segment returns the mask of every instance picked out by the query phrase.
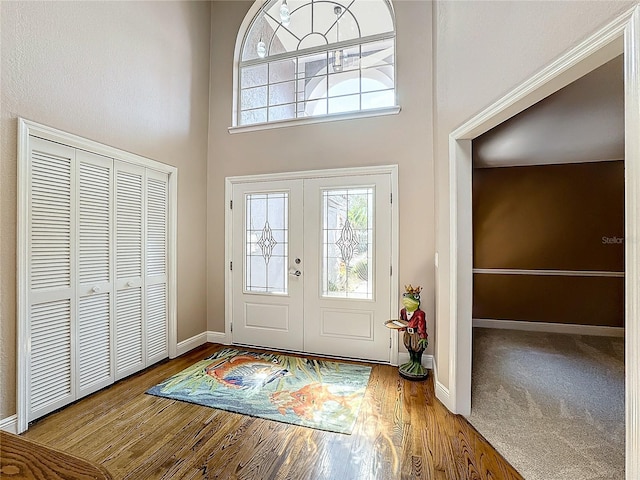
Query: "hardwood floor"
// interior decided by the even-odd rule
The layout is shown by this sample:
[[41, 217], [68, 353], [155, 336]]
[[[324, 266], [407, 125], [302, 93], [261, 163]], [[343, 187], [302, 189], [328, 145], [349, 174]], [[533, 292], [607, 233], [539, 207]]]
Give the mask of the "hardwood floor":
[[7, 480], [20, 480], [44, 478], [53, 480], [57, 479], [76, 480], [88, 479], [101, 480], [113, 480], [101, 465], [95, 465], [88, 461], [50, 447], [11, 433], [0, 430], [0, 478]]
[[102, 465], [117, 479], [283, 479], [308, 480], [475, 479], [523, 479], [461, 416], [453, 415], [434, 397], [433, 381], [411, 382], [400, 378], [396, 367], [375, 364], [353, 435], [344, 435], [255, 418], [144, 394], [147, 389], [219, 349], [219, 345], [208, 344], [173, 360], [159, 364], [33, 423], [24, 436]]

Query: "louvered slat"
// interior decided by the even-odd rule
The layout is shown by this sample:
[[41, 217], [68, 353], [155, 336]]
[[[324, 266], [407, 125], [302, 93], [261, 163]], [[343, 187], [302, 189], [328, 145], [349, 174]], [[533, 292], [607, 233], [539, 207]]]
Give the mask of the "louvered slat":
[[163, 357], [168, 354], [167, 333], [167, 322], [166, 285], [164, 283], [147, 286], [147, 308], [146, 313], [147, 327], [146, 331], [147, 351], [147, 355], [148, 359], [154, 359], [157, 357]]
[[147, 183], [147, 248], [146, 253], [147, 257], [146, 267], [148, 276], [165, 275], [166, 271], [167, 218], [167, 181], [154, 178], [148, 178]]
[[116, 372], [120, 373], [143, 363], [142, 344], [142, 293], [140, 288], [131, 288], [133, 289], [122, 290], [117, 292], [116, 303], [117, 303], [116, 312], [117, 317], [116, 328]]
[[32, 290], [37, 290], [69, 287], [71, 283], [71, 159], [39, 151], [32, 151], [31, 160], [31, 232], [30, 236], [31, 258], [30, 286]]
[[110, 322], [110, 293], [103, 293], [81, 298], [79, 302], [78, 313], [78, 331], [79, 353], [78, 359], [79, 377], [79, 389], [83, 390], [93, 384], [105, 381], [111, 377], [111, 345]]
[[142, 175], [117, 170], [116, 177], [116, 227], [117, 231], [116, 262], [116, 270], [117, 278], [142, 277], [142, 256], [143, 198]]
[[79, 170], [79, 253], [78, 259], [80, 283], [89, 283], [106, 282], [110, 280], [109, 270], [111, 242], [110, 233], [111, 224], [110, 219], [110, 196], [111, 184], [109, 167], [80, 161]]
[[72, 394], [71, 376], [71, 303], [69, 299], [31, 305], [31, 351], [30, 400], [31, 412], [37, 412], [68, 397]]

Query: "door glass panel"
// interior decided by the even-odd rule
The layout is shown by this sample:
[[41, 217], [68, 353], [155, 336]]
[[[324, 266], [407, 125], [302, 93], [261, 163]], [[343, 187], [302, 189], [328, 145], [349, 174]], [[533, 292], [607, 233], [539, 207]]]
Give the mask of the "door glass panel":
[[272, 192], [270, 193], [245, 194], [246, 217], [245, 232], [246, 243], [245, 256], [245, 292], [277, 294], [287, 294], [288, 222], [288, 192]]
[[373, 214], [374, 188], [360, 188], [323, 190], [323, 253], [322, 264], [323, 285], [322, 296], [358, 299], [372, 299], [374, 290], [373, 267]]

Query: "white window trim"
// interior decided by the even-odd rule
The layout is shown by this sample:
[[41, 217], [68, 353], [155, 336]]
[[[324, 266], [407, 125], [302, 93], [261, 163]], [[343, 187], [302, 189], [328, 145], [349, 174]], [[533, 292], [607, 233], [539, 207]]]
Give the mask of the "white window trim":
[[[381, 116], [398, 114], [401, 110], [398, 100], [397, 83], [397, 57], [396, 52], [397, 46], [394, 35], [394, 91], [396, 105], [379, 109], [362, 110], [351, 112], [310, 117], [306, 117], [244, 125], [238, 125], [238, 119], [240, 107], [239, 102], [239, 84], [240, 60], [244, 38], [254, 18], [265, 3], [261, 0], [256, 0], [248, 10], [238, 30], [233, 56], [232, 79], [233, 90], [232, 101], [231, 126], [227, 128], [230, 134], [264, 130], [310, 124]], [[394, 14], [394, 33], [396, 33], [396, 23]], [[393, 4], [389, 1], [392, 12], [394, 13]]]
[[245, 125], [228, 127], [229, 134], [233, 134], [253, 131], [273, 129], [307, 124], [322, 123], [360, 118], [374, 117], [388, 115], [393, 115], [398, 114], [401, 110], [401, 106], [394, 106], [378, 109], [362, 110], [358, 111], [335, 114], [320, 115], [260, 123]]

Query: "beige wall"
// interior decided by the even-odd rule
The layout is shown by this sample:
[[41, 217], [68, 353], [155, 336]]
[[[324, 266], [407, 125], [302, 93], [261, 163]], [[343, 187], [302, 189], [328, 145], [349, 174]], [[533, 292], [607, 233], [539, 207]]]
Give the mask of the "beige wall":
[[434, 4], [434, 40], [436, 98], [435, 113], [435, 162], [437, 193], [437, 216], [438, 226], [437, 245], [440, 261], [438, 276], [439, 292], [437, 318], [438, 339], [436, 353], [439, 380], [445, 387], [449, 388], [450, 321], [448, 278], [449, 252], [448, 227], [448, 135], [457, 127], [531, 76], [561, 54], [603, 26], [636, 2], [624, 1], [514, 1], [510, 2], [498, 1], [471, 2], [459, 1], [442, 1]]
[[[251, 3], [243, 1], [203, 3], [156, 2], [1, 2], [2, 103], [0, 131], [0, 327], [2, 331], [0, 346], [0, 419], [15, 412], [15, 288], [16, 116], [24, 117], [179, 167], [178, 337], [181, 341], [205, 330], [224, 331], [224, 176], [397, 163], [400, 176], [400, 283], [424, 284], [423, 307], [428, 315], [432, 354], [435, 340], [439, 379], [447, 388], [449, 379], [448, 230], [448, 133], [634, 3], [627, 1], [562, 2], [443, 1], [433, 4], [433, 34], [431, 2], [396, 0], [398, 97], [403, 110], [399, 115], [312, 125], [230, 135], [226, 129], [231, 123], [233, 50], [238, 28]], [[437, 205], [438, 248], [440, 255], [437, 336], [434, 324], [434, 274], [435, 228], [434, 201]], [[212, 58], [209, 83], [209, 32]], [[438, 103], [432, 105], [433, 91]]]
[[317, 169], [392, 164], [399, 164], [400, 248], [399, 283], [421, 284], [425, 289], [422, 299], [422, 307], [427, 314], [431, 343], [426, 353], [433, 353], [434, 327], [434, 194], [431, 116], [432, 107], [431, 38], [431, 6], [429, 2], [399, 1], [394, 3], [397, 25], [397, 81], [401, 113], [397, 115], [282, 128], [229, 135], [227, 129], [231, 124], [233, 51], [239, 27], [252, 2], [214, 2], [212, 6], [212, 45], [210, 145], [208, 179], [208, 329], [224, 332], [224, 178], [228, 176]]
[[179, 171], [178, 202], [178, 341], [185, 339], [206, 330], [206, 274], [205, 270], [206, 168], [208, 117], [210, 6], [208, 2], [3, 2], [1, 6], [1, 96], [0, 263], [0, 361], [0, 418], [15, 414], [15, 409], [16, 241], [16, 117], [20, 116], [178, 167]]

